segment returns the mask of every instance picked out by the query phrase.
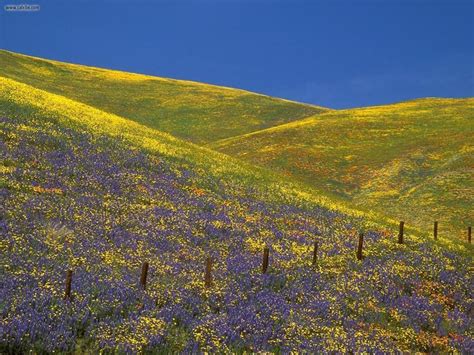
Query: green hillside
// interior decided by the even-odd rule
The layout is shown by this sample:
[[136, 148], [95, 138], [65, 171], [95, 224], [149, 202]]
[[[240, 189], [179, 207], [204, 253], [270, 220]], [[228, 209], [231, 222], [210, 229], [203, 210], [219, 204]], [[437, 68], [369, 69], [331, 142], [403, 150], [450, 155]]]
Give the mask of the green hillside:
[[240, 90], [187, 81], [176, 80], [71, 64], [37, 58], [0, 50], [0, 76], [12, 79], [52, 93], [58, 94], [119, 116], [130, 119], [147, 126], [196, 143], [205, 143], [262, 129], [285, 123], [328, 110], [324, 108], [297, 103]]
[[[0, 353], [212, 353], [369, 352], [469, 352], [472, 336], [472, 323], [470, 319], [472, 273], [467, 266], [472, 255], [472, 245], [442, 239], [436, 243], [407, 226], [405, 244], [396, 243], [397, 230], [382, 219], [374, 221], [340, 212], [341, 205], [323, 208], [311, 190], [259, 168], [85, 104], [5, 78], [0, 78], [0, 305], [1, 328]], [[209, 256], [212, 266], [211, 285], [204, 283], [204, 265]], [[145, 289], [139, 282], [142, 263], [150, 263]], [[262, 248], [269, 247], [269, 270], [262, 271]], [[359, 258], [355, 252], [360, 230], [364, 232], [364, 247]], [[65, 293], [65, 274], [72, 275], [71, 294]], [[318, 244], [315, 263], [313, 257], [315, 240]]]
[[[149, 126], [90, 105], [0, 75], [0, 260], [0, 354], [32, 353], [276, 353], [372, 353], [381, 352], [468, 353], [472, 347], [471, 293], [472, 271], [468, 266], [472, 258], [472, 245], [442, 237], [437, 243], [408, 223], [403, 244], [397, 243], [397, 223], [373, 213], [362, 214], [347, 208], [344, 198], [353, 185], [328, 201], [307, 180], [281, 179], [281, 174], [180, 139]], [[311, 141], [318, 132], [325, 132], [326, 140], [316, 144], [337, 151], [327, 161], [349, 154], [383, 166], [387, 155], [404, 152], [401, 138], [376, 141], [344, 126], [365, 122], [365, 134], [392, 126], [371, 121], [370, 109], [362, 109], [358, 115], [339, 113], [309, 119], [290, 125], [294, 128], [308, 126], [298, 138], [272, 137], [297, 148]], [[451, 158], [445, 170], [466, 179], [470, 147], [461, 143], [471, 133], [458, 127], [467, 127], [471, 100], [438, 106], [436, 125], [444, 128], [444, 136], [422, 141], [436, 143], [442, 153], [460, 148], [458, 160]], [[249, 140], [248, 154], [266, 156], [272, 149], [251, 141], [253, 136], [265, 139], [268, 132], [287, 132], [287, 126], [227, 141]], [[391, 115], [406, 122], [417, 104], [404, 104]], [[459, 178], [455, 185], [459, 194], [469, 196], [468, 185]], [[334, 176], [352, 176], [337, 164], [331, 167]], [[376, 142], [382, 145], [396, 144], [390, 149], [367, 149]], [[269, 259], [268, 267], [261, 266], [264, 247]], [[313, 123], [327, 121], [326, 126], [311, 130]], [[400, 130], [417, 131], [399, 121]], [[416, 108], [417, 116], [428, 110]], [[204, 278], [205, 264], [210, 276]], [[460, 204], [457, 211], [467, 211]]]
[[[176, 138], [169, 134], [145, 126], [135, 122], [59, 95], [50, 93], [10, 79], [0, 77], [0, 115], [7, 117], [17, 117], [30, 118], [35, 121], [44, 119], [48, 122], [97, 135], [105, 135], [126, 143], [137, 149], [163, 156], [181, 166], [191, 166], [197, 171], [205, 176], [200, 180], [203, 185], [198, 188], [207, 188], [206, 181], [219, 181], [222, 186], [231, 183], [241, 186], [245, 189], [255, 187], [257, 191], [272, 191], [265, 197], [272, 200], [292, 200], [298, 203], [312, 203], [325, 204], [329, 207], [336, 208], [329, 200], [312, 195], [311, 190], [290, 181], [284, 182], [280, 181], [279, 176], [262, 168], [256, 167], [221, 153]], [[347, 213], [359, 214], [355, 211], [346, 210]], [[340, 210], [344, 210], [344, 206], [337, 206]]]
[[[472, 218], [471, 205], [472, 183], [469, 177], [472, 172], [472, 146], [468, 141], [472, 137], [473, 100], [425, 99], [392, 105], [337, 111], [297, 103], [235, 89], [219, 87], [200, 83], [155, 77], [71, 64], [37, 58], [0, 50], [0, 76], [69, 99], [76, 105], [82, 104], [98, 112], [98, 116], [107, 122], [106, 115], [119, 116], [123, 122], [115, 126], [129, 127], [135, 121], [139, 128], [134, 136], [137, 141], [143, 136], [152, 139], [166, 132], [176, 137], [215, 149], [254, 164], [272, 169], [305, 184], [309, 190], [316, 189], [324, 196], [330, 196], [333, 205], [340, 206], [346, 202], [351, 206], [367, 211], [374, 211], [395, 220], [404, 219], [425, 230], [433, 219], [439, 219], [442, 227], [459, 233]], [[103, 124], [94, 118], [94, 127]], [[152, 129], [144, 134], [145, 127]], [[219, 159], [228, 159], [222, 154]]]
[[100, 112], [99, 116], [106, 114], [120, 116], [127, 125], [136, 122], [143, 128], [153, 129], [144, 136], [152, 137], [166, 132], [176, 137], [208, 147], [261, 166], [270, 168], [307, 185], [310, 190], [315, 188], [326, 196], [330, 196], [335, 206], [347, 201], [351, 206], [395, 219], [404, 219], [424, 229], [435, 219], [439, 219], [442, 227], [459, 232], [473, 218], [470, 210], [472, 186], [470, 179], [472, 146], [468, 143], [472, 134], [473, 100], [425, 99], [392, 105], [337, 111], [297, 103], [235, 89], [219, 87], [200, 83], [155, 77], [65, 63], [37, 58], [0, 50], [0, 76], [71, 100], [76, 104], [81, 103]]
[[214, 143], [210, 147], [252, 163], [279, 171], [286, 176], [294, 178], [320, 190], [333, 194], [364, 210], [373, 210], [396, 219], [402, 219], [425, 230], [431, 230], [433, 220], [440, 220], [440, 234], [461, 236], [467, 224], [473, 221], [474, 189], [474, 144], [474, 99], [445, 99], [427, 98], [390, 105], [329, 112], [295, 122]]

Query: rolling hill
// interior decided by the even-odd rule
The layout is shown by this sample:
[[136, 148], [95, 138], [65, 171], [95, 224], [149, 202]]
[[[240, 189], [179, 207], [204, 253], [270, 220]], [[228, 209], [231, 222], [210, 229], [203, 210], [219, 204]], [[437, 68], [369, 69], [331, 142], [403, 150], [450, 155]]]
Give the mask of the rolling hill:
[[60, 95], [96, 108], [108, 113], [112, 113], [187, 140], [201, 144], [266, 128], [329, 110], [325, 108], [297, 103], [240, 90], [187, 81], [169, 79], [65, 63], [27, 56], [7, 51], [0, 50], [0, 75], [29, 85], [36, 88]]
[[434, 220], [439, 220], [443, 236], [464, 236], [466, 227], [473, 220], [474, 190], [474, 144], [474, 99], [443, 99], [427, 98], [390, 105], [334, 111], [264, 130], [211, 143], [209, 147], [246, 161], [278, 171], [288, 178], [294, 178], [320, 190], [351, 202], [353, 206], [366, 211], [374, 210], [396, 219], [403, 220], [429, 231]]
[[[309, 184], [281, 179], [281, 175], [162, 132], [144, 122], [120, 115], [75, 99], [0, 75], [0, 284], [0, 353], [100, 353], [297, 352], [472, 352], [473, 333], [471, 285], [473, 278], [471, 267], [472, 245], [441, 238], [437, 243], [408, 225], [404, 244], [396, 243], [396, 227], [383, 218], [372, 219], [319, 196]], [[206, 288], [203, 275], [206, 257], [212, 259], [212, 284]], [[72, 295], [64, 300], [64, 286], [67, 269], [72, 271]], [[263, 247], [270, 248], [269, 271], [261, 272]], [[145, 290], [140, 283], [140, 268], [144, 262], [150, 263]], [[359, 232], [364, 232], [363, 259], [355, 258]], [[312, 263], [315, 241], [319, 242], [316, 263]], [[87, 86], [93, 87], [96, 82], [89, 77]]]

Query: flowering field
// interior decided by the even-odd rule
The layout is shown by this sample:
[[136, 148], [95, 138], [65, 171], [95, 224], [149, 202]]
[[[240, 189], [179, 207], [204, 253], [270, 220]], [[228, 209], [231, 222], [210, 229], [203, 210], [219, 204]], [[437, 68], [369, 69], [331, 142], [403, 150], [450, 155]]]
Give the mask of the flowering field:
[[[474, 352], [472, 246], [442, 236], [436, 243], [409, 227], [403, 244], [396, 244], [397, 230], [385, 220], [355, 212], [322, 197], [303, 185], [225, 155], [184, 141], [154, 129], [149, 120], [157, 111], [137, 102], [129, 107], [111, 93], [118, 91], [129, 94], [141, 89], [127, 84], [148, 81], [139, 76], [80, 67], [80, 73], [100, 76], [94, 82], [69, 73], [78, 67], [22, 58], [18, 66], [6, 61], [6, 76], [23, 79], [36, 87], [0, 76], [0, 353], [42, 352], [115, 352], [119, 353], [202, 352], [364, 352], [424, 351], [429, 352]], [[223, 116], [235, 122], [235, 116], [227, 116], [234, 105], [216, 101], [224, 93], [215, 88], [187, 83], [194, 87], [197, 101], [191, 116], [201, 119], [211, 113], [217, 130]], [[253, 106], [262, 117], [249, 119], [250, 125], [272, 125], [264, 119], [277, 113], [286, 117], [304, 115], [308, 107], [290, 105], [274, 110], [264, 97], [247, 98], [237, 116], [245, 117]], [[218, 133], [205, 131], [206, 125], [185, 128], [186, 114], [174, 122], [175, 109], [181, 105], [169, 98], [164, 116], [176, 124], [178, 135], [196, 133], [199, 141]], [[363, 261], [355, 258], [359, 232], [364, 232]], [[205, 264], [208, 257], [212, 260], [211, 287], [205, 287]], [[71, 299], [64, 299], [67, 270], [72, 270]], [[149, 262], [146, 290], [140, 284], [142, 263]], [[269, 268], [262, 274], [263, 248], [269, 247]], [[200, 110], [198, 102], [210, 100], [210, 94], [217, 105]], [[134, 121], [114, 114], [117, 108], [128, 114], [137, 113]], [[110, 88], [109, 96], [94, 88], [97, 83]], [[318, 242], [317, 260], [313, 266], [314, 241]], [[165, 98], [160, 94], [182, 95], [165, 90], [151, 101]], [[252, 128], [235, 126], [235, 134]], [[69, 94], [63, 96], [45, 90]]]
[[386, 215], [396, 216], [425, 230], [431, 227], [434, 220], [439, 220], [445, 238], [465, 239], [465, 230], [474, 217], [472, 207], [474, 203], [474, 147], [472, 143], [474, 128], [474, 98], [455, 99], [427, 98], [387, 105], [333, 111], [237, 137], [228, 138], [211, 144], [212, 148], [243, 160], [278, 171], [323, 191], [329, 191], [360, 209], [377, 211]]
[[[396, 244], [395, 231], [372, 227], [366, 221], [289, 197], [256, 180], [253, 184], [243, 183], [233, 176], [217, 175], [190, 159], [140, 148], [124, 139], [70, 124], [45, 110], [32, 110], [25, 106], [7, 106], [6, 99], [16, 93], [10, 91], [3, 96], [0, 128], [0, 352], [43, 351], [89, 351], [108, 350], [128, 353], [170, 351], [192, 352], [207, 351], [269, 351], [286, 353], [290, 351], [449, 351], [474, 352], [471, 254], [454, 252], [439, 245], [406, 235], [406, 244]], [[65, 275], [68, 269], [73, 269], [72, 300], [63, 300]], [[354, 257], [359, 230], [365, 231], [364, 259], [359, 261]], [[204, 268], [207, 255], [213, 259], [211, 288], [204, 286]], [[141, 264], [146, 261], [150, 264], [146, 291], [139, 286]], [[270, 265], [267, 274], [261, 274], [263, 246], [270, 247]], [[318, 262], [312, 266], [313, 242], [319, 241]], [[31, 91], [38, 101], [42, 93]]]

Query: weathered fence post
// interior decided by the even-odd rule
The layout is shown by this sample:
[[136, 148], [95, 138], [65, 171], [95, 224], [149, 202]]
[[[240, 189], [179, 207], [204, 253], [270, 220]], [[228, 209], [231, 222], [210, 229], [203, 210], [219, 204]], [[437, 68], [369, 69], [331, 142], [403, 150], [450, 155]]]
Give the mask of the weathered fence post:
[[318, 247], [318, 243], [317, 239], [314, 243], [313, 258], [312, 263], [314, 266], [317, 262]]
[[404, 221], [400, 221], [399, 228], [398, 242], [399, 244], [403, 244], [404, 240]]
[[262, 269], [262, 273], [265, 274], [268, 268], [269, 262], [269, 248], [267, 247], [264, 248], [263, 256]]
[[212, 262], [211, 257], [207, 257], [206, 261], [205, 274], [205, 286], [206, 288], [210, 288], [211, 287], [212, 279], [211, 272], [212, 266]]
[[471, 243], [471, 236], [472, 230], [470, 225], [468, 228], [468, 242]]
[[359, 236], [359, 238], [357, 252], [357, 258], [358, 260], [362, 260], [363, 258], [363, 233], [360, 233]]
[[72, 275], [72, 270], [68, 270], [67, 272], [66, 279], [65, 292], [64, 299], [66, 300], [70, 300], [71, 298], [71, 293]]
[[437, 240], [438, 238], [438, 221], [435, 221], [434, 224], [434, 229], [433, 233], [434, 235], [434, 239]]
[[146, 289], [147, 277], [149, 265], [148, 262], [144, 262], [142, 265], [141, 275], [140, 282], [140, 283], [144, 290]]

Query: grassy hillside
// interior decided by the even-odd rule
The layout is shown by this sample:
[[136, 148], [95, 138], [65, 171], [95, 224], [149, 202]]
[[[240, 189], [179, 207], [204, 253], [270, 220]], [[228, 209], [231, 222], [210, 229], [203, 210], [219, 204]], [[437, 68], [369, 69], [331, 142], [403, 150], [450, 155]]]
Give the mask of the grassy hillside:
[[[110, 113], [9, 79], [0, 78], [0, 271], [0, 353], [70, 351], [81, 353], [112, 352], [250, 352], [263, 351], [284, 352], [366, 352], [423, 351], [427, 352], [472, 351], [471, 289], [470, 254], [452, 252], [454, 245], [426, 242], [409, 232], [404, 245], [394, 244], [394, 233], [367, 221], [315, 205], [310, 194], [261, 170]], [[203, 273], [206, 255], [213, 258], [213, 283], [211, 288], [204, 288]], [[72, 300], [63, 300], [65, 270], [73, 269]], [[138, 283], [142, 262], [150, 263], [147, 289], [142, 291]], [[357, 231], [365, 230], [364, 260], [356, 260]], [[264, 245], [270, 247], [270, 272], [261, 274], [261, 253]], [[311, 266], [313, 241], [319, 240], [318, 265]]]
[[390, 105], [330, 112], [266, 130], [224, 140], [214, 143], [210, 147], [252, 163], [273, 169], [323, 191], [330, 192], [364, 210], [375, 210], [394, 219], [402, 219], [425, 230], [430, 230], [435, 219], [440, 221], [440, 233], [445, 237], [464, 236], [467, 225], [472, 224], [474, 217], [472, 209], [474, 202], [474, 144], [474, 98], [466, 99], [422, 99]]
[[205, 143], [285, 123], [327, 110], [319, 107], [292, 102], [240, 90], [193, 82], [176, 80], [70, 64], [36, 58], [0, 50], [0, 76], [13, 79], [43, 90], [70, 98], [107, 112], [115, 114], [195, 143]]

